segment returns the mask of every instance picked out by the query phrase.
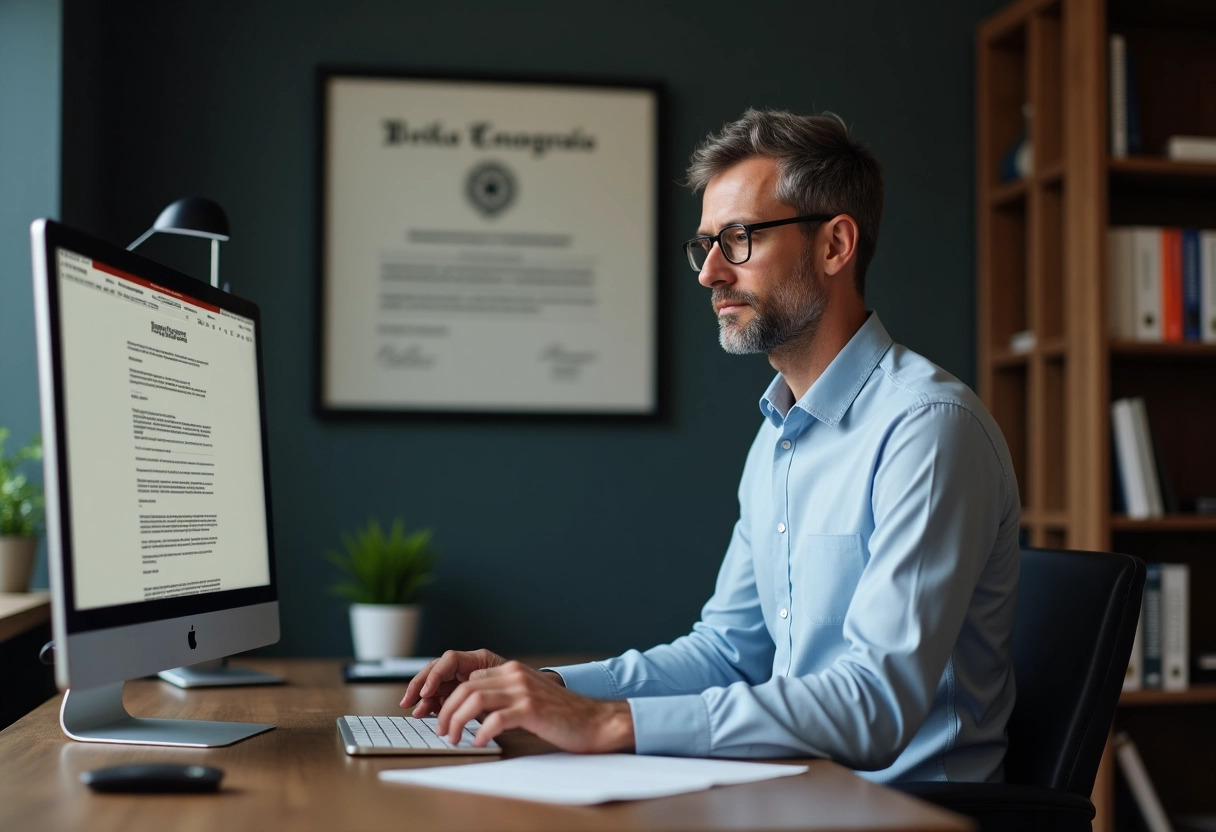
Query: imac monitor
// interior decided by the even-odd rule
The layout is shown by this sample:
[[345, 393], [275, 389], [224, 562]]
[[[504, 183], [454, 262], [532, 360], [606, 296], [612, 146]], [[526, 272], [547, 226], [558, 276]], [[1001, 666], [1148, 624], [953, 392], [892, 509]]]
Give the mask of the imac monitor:
[[56, 681], [66, 692], [60, 721], [68, 736], [87, 741], [200, 746], [224, 745], [274, 727], [270, 725], [134, 718], [122, 706], [123, 682], [170, 668], [200, 663], [276, 642], [279, 636], [278, 598], [272, 545], [259, 309], [255, 305], [144, 258], [49, 220], [36, 220], [31, 233]]

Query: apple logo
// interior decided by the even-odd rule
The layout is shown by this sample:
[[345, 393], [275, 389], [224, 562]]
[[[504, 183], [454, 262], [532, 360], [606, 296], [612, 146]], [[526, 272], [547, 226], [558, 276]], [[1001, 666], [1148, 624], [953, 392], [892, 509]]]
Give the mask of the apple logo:
[[196, 634], [192, 625], [188, 635], [188, 644], [191, 650], [197, 649]]

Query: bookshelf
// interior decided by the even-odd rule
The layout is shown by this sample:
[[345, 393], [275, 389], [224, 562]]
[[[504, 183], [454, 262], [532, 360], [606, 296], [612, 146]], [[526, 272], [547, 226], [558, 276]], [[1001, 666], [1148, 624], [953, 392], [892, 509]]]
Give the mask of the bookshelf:
[[[1216, 135], [1216, 4], [1208, 0], [1018, 0], [984, 21], [977, 31], [977, 338], [979, 392], [1006, 434], [1018, 478], [1026, 541], [1035, 546], [1131, 552], [1148, 561], [1185, 562], [1191, 567], [1191, 650], [1216, 650], [1216, 517], [1177, 513], [1149, 520], [1133, 520], [1113, 511], [1110, 404], [1117, 397], [1143, 396], [1170, 483], [1179, 497], [1216, 496], [1216, 344], [1149, 343], [1111, 338], [1108, 325], [1107, 230], [1120, 225], [1216, 227], [1216, 164], [1168, 161], [1160, 153], [1168, 135]], [[1216, 743], [1216, 686], [1195, 686], [1184, 692], [1145, 691], [1123, 695], [1115, 725], [1133, 736], [1169, 814], [1216, 813], [1216, 775], [1210, 762]], [[1134, 61], [1129, 71], [1137, 87], [1142, 152], [1116, 159], [1108, 151], [1108, 36], [1122, 34]], [[1095, 788], [1096, 832], [1130, 827], [1129, 819], [1114, 816], [1114, 757], [1109, 748]], [[1023, 134], [1031, 142], [1030, 171], [1010, 181], [1001, 177], [1003, 159]]]

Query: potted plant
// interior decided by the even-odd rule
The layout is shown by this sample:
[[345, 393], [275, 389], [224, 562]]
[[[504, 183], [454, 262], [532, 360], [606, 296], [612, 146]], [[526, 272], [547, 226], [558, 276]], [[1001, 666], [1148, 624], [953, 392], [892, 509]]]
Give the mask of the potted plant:
[[9, 457], [4, 456], [4, 445], [10, 433], [9, 429], [0, 427], [0, 592], [27, 592], [43, 518], [43, 498], [40, 487], [18, 470], [24, 463], [41, 458], [41, 445], [38, 437]]
[[431, 572], [437, 553], [431, 544], [432, 530], [424, 529], [407, 534], [403, 521], [399, 518], [394, 520], [387, 535], [376, 520], [370, 520], [365, 528], [342, 535], [343, 551], [328, 551], [325, 556], [346, 574], [345, 580], [333, 586], [334, 593], [351, 600], [350, 617], [356, 658], [362, 660], [413, 656], [420, 619], [420, 608], [417, 602], [419, 590], [431, 580]]

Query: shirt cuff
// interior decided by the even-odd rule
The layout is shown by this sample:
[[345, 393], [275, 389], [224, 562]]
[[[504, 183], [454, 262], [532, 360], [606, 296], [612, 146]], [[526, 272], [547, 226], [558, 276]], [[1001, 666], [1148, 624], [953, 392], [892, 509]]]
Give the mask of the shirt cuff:
[[607, 669], [599, 661], [582, 664], [556, 667], [544, 667], [540, 670], [548, 670], [558, 674], [562, 679], [567, 689], [585, 696], [602, 699], [617, 699], [615, 686]]
[[636, 754], [696, 757], [708, 757], [710, 748], [710, 729], [708, 707], [702, 696], [688, 695], [636, 698], [628, 699], [634, 724]]

